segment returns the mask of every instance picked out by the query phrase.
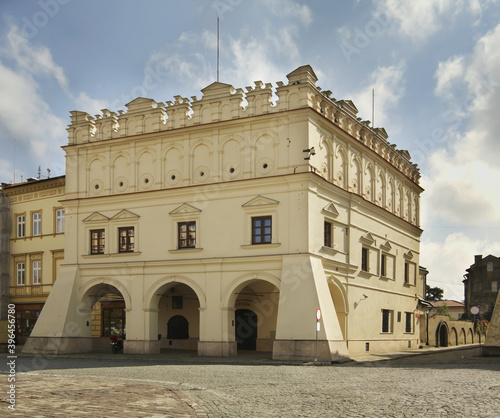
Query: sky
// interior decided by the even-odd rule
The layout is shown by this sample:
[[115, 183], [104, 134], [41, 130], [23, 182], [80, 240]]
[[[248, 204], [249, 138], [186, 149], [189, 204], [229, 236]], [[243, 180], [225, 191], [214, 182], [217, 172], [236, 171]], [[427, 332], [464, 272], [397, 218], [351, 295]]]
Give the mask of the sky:
[[320, 88], [332, 91], [332, 98], [353, 100], [363, 119], [372, 120], [372, 95], [374, 91], [374, 126], [386, 128], [390, 142], [409, 152], [422, 174], [421, 221], [422, 230], [420, 264], [429, 270], [428, 285], [443, 288], [445, 299], [464, 300], [462, 278], [476, 254], [500, 256], [500, 138], [500, 0], [245, 0], [105, 0], [0, 0], [0, 181], [8, 183], [38, 176], [39, 166], [42, 177], [64, 175], [64, 153], [61, 147], [67, 143], [67, 127], [72, 109], [100, 115], [100, 109], [125, 110], [125, 104], [139, 96], [165, 102], [177, 95], [202, 97], [200, 90], [217, 79], [217, 15], [220, 22], [220, 81], [241, 89], [260, 79], [265, 83], [287, 82], [286, 75], [301, 65], [310, 64], [318, 75]]

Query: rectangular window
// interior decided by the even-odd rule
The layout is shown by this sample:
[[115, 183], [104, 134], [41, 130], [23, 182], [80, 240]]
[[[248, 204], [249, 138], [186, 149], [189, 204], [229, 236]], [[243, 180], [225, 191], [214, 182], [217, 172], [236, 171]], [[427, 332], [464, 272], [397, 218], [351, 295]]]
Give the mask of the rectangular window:
[[32, 284], [37, 285], [37, 284], [41, 284], [41, 276], [42, 272], [41, 267], [41, 261], [33, 261], [32, 266]]
[[25, 263], [17, 263], [16, 266], [16, 270], [17, 284], [18, 286], [25, 285]]
[[332, 247], [332, 223], [325, 221], [324, 224], [324, 246], [327, 247]]
[[135, 241], [134, 234], [134, 227], [123, 227], [119, 229], [119, 253], [130, 252], [134, 252]]
[[409, 312], [406, 312], [405, 315], [405, 332], [408, 333], [412, 333], [413, 331], [413, 313]]
[[25, 237], [25, 215], [19, 215], [18, 217], [17, 215], [17, 220], [16, 225], [17, 223], [17, 238], [21, 238]]
[[40, 313], [40, 310], [36, 309], [37, 310], [26, 310], [16, 311], [17, 333], [18, 335], [29, 336], [33, 328]]
[[492, 284], [492, 292], [497, 292], [498, 290], [498, 283], [497, 281], [493, 281]]
[[101, 308], [102, 318], [102, 336], [109, 336], [114, 335], [119, 336], [124, 335], [125, 331], [125, 310], [122, 308]]
[[103, 229], [99, 229], [97, 230], [91, 230], [90, 233], [90, 239], [91, 245], [90, 250], [90, 254], [104, 254], [105, 246], [105, 230]]
[[382, 309], [382, 333], [392, 333], [393, 325], [393, 311], [384, 309], [383, 311]]
[[172, 309], [183, 309], [183, 296], [172, 296]]
[[382, 254], [381, 257], [381, 273], [380, 271], [381, 276], [387, 276], [387, 256], [384, 254]]
[[64, 226], [65, 214], [65, 210], [63, 209], [57, 209], [56, 212], [56, 233], [64, 233], [65, 225]]
[[178, 249], [187, 248], [196, 248], [196, 221], [191, 221], [189, 222], [178, 222]]
[[362, 248], [361, 261], [361, 269], [366, 272], [368, 272], [369, 267], [368, 260], [368, 249], [366, 248]]
[[272, 242], [272, 216], [265, 216], [261, 217], [252, 217], [252, 244], [268, 244]]
[[32, 236], [40, 236], [41, 234], [41, 214], [40, 212], [36, 212], [32, 214]]
[[409, 284], [410, 283], [410, 279], [409, 274], [410, 274], [409, 269], [409, 263], [406, 262], [405, 264], [404, 271], [404, 282], [405, 284]]

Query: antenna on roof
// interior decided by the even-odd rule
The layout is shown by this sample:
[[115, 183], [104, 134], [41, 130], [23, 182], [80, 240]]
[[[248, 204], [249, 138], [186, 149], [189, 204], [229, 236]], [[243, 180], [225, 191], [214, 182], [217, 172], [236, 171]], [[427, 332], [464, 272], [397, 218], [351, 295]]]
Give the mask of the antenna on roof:
[[375, 95], [374, 93], [374, 89], [372, 89], [372, 127], [375, 128], [374, 111], [374, 99]]
[[219, 82], [219, 16], [217, 12], [217, 82]]
[[16, 142], [17, 142], [15, 138], [14, 139], [14, 153], [13, 170], [13, 184], [17, 183], [16, 182], [16, 174], [15, 176], [16, 170]]

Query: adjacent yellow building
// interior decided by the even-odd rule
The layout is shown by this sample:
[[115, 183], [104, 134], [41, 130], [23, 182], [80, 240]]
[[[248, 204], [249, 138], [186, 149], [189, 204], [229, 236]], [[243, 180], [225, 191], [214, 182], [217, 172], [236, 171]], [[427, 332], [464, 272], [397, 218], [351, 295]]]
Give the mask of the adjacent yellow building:
[[[65, 212], [66, 246], [53, 245], [52, 260], [64, 250], [64, 262], [39, 319], [24, 348], [25, 352], [55, 353], [92, 351], [99, 340], [113, 334], [126, 334], [125, 352], [151, 354], [170, 348], [196, 349], [200, 355], [237, 355], [239, 350], [271, 351], [274, 359], [314, 360], [329, 361], [341, 361], [355, 355], [415, 348], [420, 344], [421, 308], [418, 300], [425, 295], [425, 278], [419, 274], [420, 235], [419, 218], [420, 174], [407, 152], [389, 143], [386, 131], [358, 118], [356, 106], [349, 100], [336, 100], [316, 86], [317, 78], [311, 66], [303, 66], [288, 74], [288, 83], [278, 82], [276, 89], [259, 81], [245, 91], [217, 81], [202, 90], [202, 99], [176, 96], [174, 102], [163, 103], [140, 97], [126, 105], [127, 110], [116, 112], [105, 109], [95, 118], [83, 112], [71, 111], [64, 197], [60, 204]], [[12, 255], [16, 263], [31, 264], [44, 257], [35, 249]], [[52, 220], [51, 238], [57, 239], [55, 206], [51, 206]], [[34, 214], [20, 206], [14, 210], [32, 222]], [[50, 209], [41, 206], [43, 215]], [[59, 264], [53, 260], [53, 272]]]
[[18, 343], [23, 344], [30, 334], [52, 288], [64, 258], [65, 211], [60, 202], [64, 197], [65, 189], [65, 176], [41, 180], [32, 178], [24, 182], [13, 184], [2, 183], [1, 192], [4, 196], [5, 201], [4, 205], [9, 205], [9, 220], [10, 224], [8, 236], [10, 259], [4, 259], [4, 268], [9, 271], [9, 278], [2, 283], [4, 288], [8, 289], [9, 303], [15, 304], [16, 314], [16, 335]]

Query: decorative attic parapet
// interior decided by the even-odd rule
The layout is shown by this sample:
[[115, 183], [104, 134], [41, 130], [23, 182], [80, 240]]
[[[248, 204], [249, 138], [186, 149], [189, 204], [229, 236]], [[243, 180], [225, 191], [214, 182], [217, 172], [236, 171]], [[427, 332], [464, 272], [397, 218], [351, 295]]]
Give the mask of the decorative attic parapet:
[[[329, 90], [323, 91], [316, 84], [318, 78], [309, 64], [298, 68], [287, 75], [288, 83], [278, 82], [274, 92], [272, 84], [256, 81], [254, 86], [247, 86], [245, 92], [242, 88], [235, 89], [232, 85], [218, 82], [213, 83], [201, 90], [202, 94], [201, 100], [194, 96], [190, 99], [175, 95], [174, 101], [160, 102], [140, 97], [126, 104], [127, 110], [116, 113], [107, 109], [102, 109], [102, 115], [91, 116], [85, 112], [71, 111], [71, 123], [68, 128], [69, 145], [80, 144], [151, 133], [217, 122], [239, 119], [309, 107], [386, 160], [411, 180], [418, 184], [420, 175], [417, 165], [411, 163], [408, 151], [398, 149], [387, 141], [388, 135], [384, 128], [371, 127], [370, 122], [357, 117], [358, 110], [351, 100], [335, 100]], [[275, 104], [272, 100], [273, 92], [278, 98]]]

